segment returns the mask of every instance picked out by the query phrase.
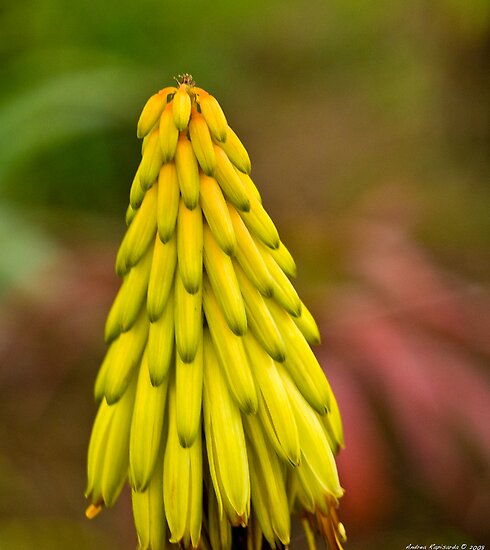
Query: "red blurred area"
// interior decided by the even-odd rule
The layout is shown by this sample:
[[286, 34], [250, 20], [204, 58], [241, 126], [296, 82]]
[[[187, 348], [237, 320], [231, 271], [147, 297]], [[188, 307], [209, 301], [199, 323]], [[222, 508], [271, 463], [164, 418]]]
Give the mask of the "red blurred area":
[[456, 277], [437, 266], [428, 253], [423, 251], [400, 225], [378, 221], [359, 224], [355, 229], [349, 264], [353, 282], [338, 289], [323, 306], [322, 329], [325, 344], [320, 351], [320, 359], [338, 397], [345, 426], [346, 449], [339, 455], [339, 465], [346, 493], [342, 506], [346, 522], [355, 530], [379, 530], [393, 522], [407, 507], [407, 502], [417, 495], [427, 502], [428, 511], [478, 538], [490, 536], [487, 519], [490, 505], [490, 379], [487, 367], [490, 354], [490, 296], [483, 287]]

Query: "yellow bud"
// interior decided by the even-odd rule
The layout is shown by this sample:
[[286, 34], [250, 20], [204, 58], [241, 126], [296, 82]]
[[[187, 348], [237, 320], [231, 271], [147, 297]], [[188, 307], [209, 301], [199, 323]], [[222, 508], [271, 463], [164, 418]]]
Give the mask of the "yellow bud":
[[202, 113], [207, 123], [212, 135], [217, 141], [224, 142], [227, 138], [227, 130], [228, 126], [226, 118], [217, 100], [209, 94], [199, 97], [199, 105]]
[[148, 137], [148, 141], [145, 148], [139, 170], [139, 175], [140, 185], [143, 191], [147, 190], [152, 186], [156, 179], [163, 161], [162, 154], [159, 142], [159, 131], [156, 127]]
[[173, 118], [176, 128], [180, 131], [186, 129], [188, 124], [191, 113], [191, 100], [185, 85], [181, 85], [175, 94], [172, 102]]
[[209, 130], [204, 117], [195, 110], [193, 110], [189, 125], [189, 132], [192, 146], [200, 166], [206, 175], [210, 176], [213, 174], [216, 162], [215, 154]]
[[227, 199], [238, 209], [242, 211], [250, 211], [250, 201], [245, 187], [227, 156], [221, 148], [214, 145], [216, 158], [215, 176]]
[[174, 123], [172, 103], [169, 103], [163, 111], [160, 120], [160, 127], [159, 136], [163, 162], [168, 162], [174, 158], [176, 150], [179, 133]]
[[220, 145], [225, 152], [232, 163], [242, 172], [250, 174], [251, 170], [251, 162], [248, 153], [240, 140], [233, 130], [228, 126], [226, 141], [220, 144]]
[[191, 144], [183, 132], [178, 140], [175, 158], [175, 162], [180, 189], [184, 203], [190, 209], [194, 209], [197, 205], [199, 201], [199, 172], [198, 163]]
[[176, 87], [166, 87], [161, 90], [149, 98], [143, 109], [138, 122], [137, 129], [137, 135], [140, 139], [146, 136], [157, 122], [170, 96], [176, 92]]
[[142, 111], [137, 126], [137, 137], [141, 139], [147, 135], [157, 121], [166, 103], [166, 96], [160, 93], [156, 93], [149, 98]]

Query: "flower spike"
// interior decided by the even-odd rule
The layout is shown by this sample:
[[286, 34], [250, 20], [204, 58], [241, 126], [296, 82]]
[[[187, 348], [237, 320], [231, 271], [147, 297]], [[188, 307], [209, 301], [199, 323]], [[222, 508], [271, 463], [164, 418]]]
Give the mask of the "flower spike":
[[252, 165], [244, 145], [230, 126], [215, 96], [197, 86], [190, 74], [181, 74], [173, 86], [166, 87], [149, 98], [138, 121], [137, 136], [143, 140], [141, 161], [131, 186], [126, 219], [128, 227], [116, 257], [116, 272], [123, 281], [109, 313], [104, 331], [108, 349], [94, 386], [98, 409], [88, 449], [87, 518], [91, 519], [115, 502], [126, 480], [130, 484], [135, 525], [141, 550], [163, 550], [170, 547], [232, 550], [235, 528], [248, 530], [241, 538], [250, 550], [261, 550], [264, 539], [272, 548], [288, 546], [291, 536], [291, 514], [299, 514], [309, 550], [316, 549], [315, 532], [324, 538], [330, 550], [340, 550], [347, 537], [336, 511], [342, 492], [334, 457], [344, 443], [339, 409], [329, 384], [310, 346], [321, 341], [316, 322], [292, 285], [297, 266], [265, 208], [251, 175]]

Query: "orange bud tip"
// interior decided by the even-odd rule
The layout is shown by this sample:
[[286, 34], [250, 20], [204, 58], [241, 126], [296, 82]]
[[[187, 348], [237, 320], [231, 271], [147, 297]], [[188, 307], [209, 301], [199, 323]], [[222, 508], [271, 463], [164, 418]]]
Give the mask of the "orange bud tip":
[[102, 511], [103, 505], [102, 503], [98, 503], [96, 504], [90, 504], [87, 508], [85, 512], [85, 514], [88, 519], [92, 519], [94, 518]]

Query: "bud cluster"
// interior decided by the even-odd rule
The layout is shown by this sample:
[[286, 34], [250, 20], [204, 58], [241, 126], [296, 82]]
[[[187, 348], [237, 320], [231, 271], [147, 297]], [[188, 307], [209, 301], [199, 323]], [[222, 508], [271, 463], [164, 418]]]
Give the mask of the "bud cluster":
[[141, 549], [159, 550], [176, 543], [186, 548], [231, 549], [231, 526], [246, 526], [249, 548], [260, 548], [263, 536], [272, 547], [290, 544], [290, 515], [298, 512], [312, 546], [314, 530], [319, 530], [333, 549], [339, 548], [346, 535], [335, 511], [342, 493], [333, 456], [343, 444], [340, 415], [331, 388], [309, 345], [320, 341], [317, 325], [291, 283], [297, 267], [263, 206], [259, 192], [250, 176], [251, 163], [245, 147], [230, 127], [216, 98], [196, 85], [188, 74], [181, 76], [176, 87], [165, 87], [148, 100], [138, 121], [137, 136], [143, 139], [142, 159], [132, 184], [126, 219], [128, 227], [116, 257], [116, 271], [123, 281], [106, 321], [105, 334], [108, 349], [96, 380], [95, 396], [99, 406], [88, 451], [87, 517], [93, 517], [105, 506], [112, 507], [126, 481], [131, 485], [134, 517]]

